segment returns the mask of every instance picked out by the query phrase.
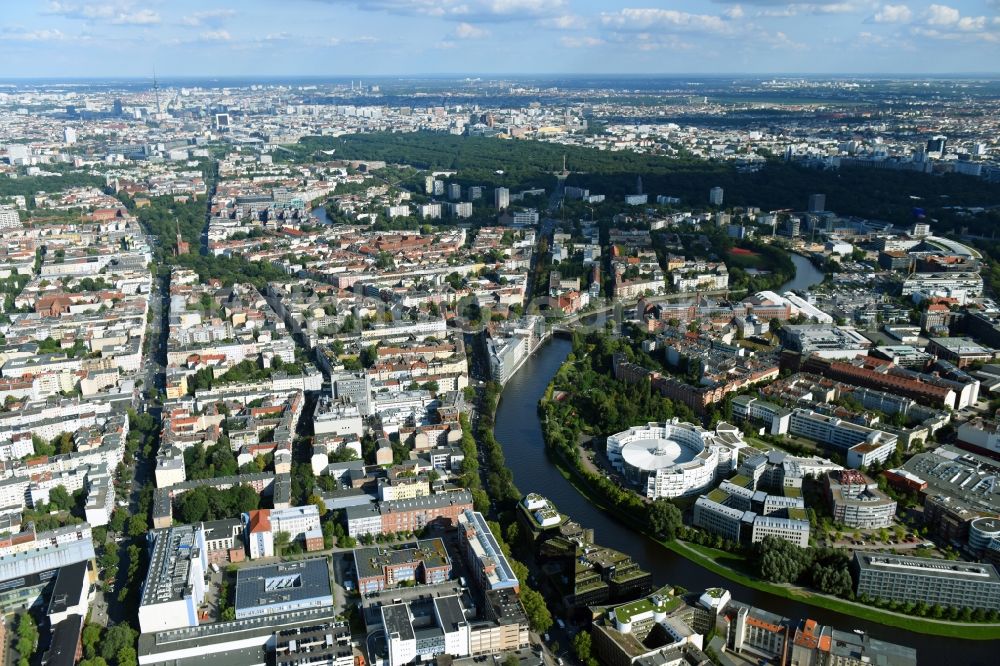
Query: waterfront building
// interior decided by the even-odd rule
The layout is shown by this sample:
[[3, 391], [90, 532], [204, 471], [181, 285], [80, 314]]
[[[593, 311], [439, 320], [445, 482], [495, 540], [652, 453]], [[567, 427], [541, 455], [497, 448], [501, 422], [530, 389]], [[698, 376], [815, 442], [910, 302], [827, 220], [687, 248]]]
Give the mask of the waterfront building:
[[923, 603], [932, 606], [994, 610], [1000, 611], [1000, 577], [993, 565], [989, 564], [937, 560], [884, 553], [869, 553], [855, 552], [852, 564], [856, 596], [889, 601]]
[[739, 429], [721, 422], [713, 433], [693, 424], [680, 422], [676, 419], [667, 423], [650, 423], [644, 426], [636, 426], [608, 437], [606, 450], [610, 463], [632, 483], [638, 486], [643, 495], [650, 499], [679, 497], [699, 493], [713, 484], [717, 478], [726, 475], [735, 469], [739, 451], [746, 447]]

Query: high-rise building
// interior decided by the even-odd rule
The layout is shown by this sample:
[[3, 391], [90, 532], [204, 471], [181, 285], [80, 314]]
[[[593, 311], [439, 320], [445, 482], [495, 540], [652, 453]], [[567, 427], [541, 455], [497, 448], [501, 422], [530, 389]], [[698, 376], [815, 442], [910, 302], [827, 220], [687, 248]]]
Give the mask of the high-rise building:
[[793, 237], [799, 237], [801, 230], [801, 219], [793, 216], [788, 218], [785, 224], [785, 228], [789, 236]]
[[18, 211], [15, 209], [8, 207], [0, 207], [0, 230], [5, 229], [19, 229], [23, 228]]
[[938, 156], [945, 154], [947, 140], [945, 136], [941, 135], [936, 135], [926, 142], [926, 154], [935, 154]]
[[445, 183], [441, 180], [435, 179], [433, 183], [433, 195], [440, 196], [444, 194], [445, 188]]
[[495, 207], [500, 210], [508, 208], [510, 201], [510, 194], [509, 189], [502, 187], [498, 187], [494, 190], [495, 200]]
[[482, 198], [483, 194], [483, 186], [469, 186], [469, 196], [470, 200], [478, 200]]
[[809, 196], [807, 210], [811, 213], [819, 213], [825, 211], [825, 194], [813, 194]]
[[461, 185], [458, 183], [449, 183], [448, 188], [448, 193], [449, 199], [453, 200], [457, 200], [461, 198]]
[[75, 129], [71, 127], [65, 127], [64, 130], [64, 143], [67, 145], [74, 145], [77, 141], [77, 134]]
[[458, 202], [450, 205], [450, 210], [453, 217], [460, 218], [468, 218], [472, 216], [473, 209], [471, 202]]
[[425, 194], [430, 195], [434, 194], [434, 184], [435, 180], [433, 176], [425, 176]]
[[717, 206], [721, 206], [723, 203], [724, 191], [722, 187], [717, 186], [712, 188], [709, 193], [709, 200], [710, 204]]

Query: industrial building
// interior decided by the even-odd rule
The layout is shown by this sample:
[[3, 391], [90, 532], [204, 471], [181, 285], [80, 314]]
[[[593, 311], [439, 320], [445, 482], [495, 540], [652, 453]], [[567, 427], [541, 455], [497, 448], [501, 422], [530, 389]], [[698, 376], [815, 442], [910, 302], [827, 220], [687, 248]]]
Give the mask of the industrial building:
[[904, 484], [909, 488], [919, 489], [924, 500], [924, 521], [937, 536], [962, 549], [968, 542], [970, 525], [975, 518], [1000, 516], [1000, 462], [988, 457], [945, 445], [931, 451], [918, 453], [908, 460], [899, 470], [895, 470], [892, 477], [897, 485]]

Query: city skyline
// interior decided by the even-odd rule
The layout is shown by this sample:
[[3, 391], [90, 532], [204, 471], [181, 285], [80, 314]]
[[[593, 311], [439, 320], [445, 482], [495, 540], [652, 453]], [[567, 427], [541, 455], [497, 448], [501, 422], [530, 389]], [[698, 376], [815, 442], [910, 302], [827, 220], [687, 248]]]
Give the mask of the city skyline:
[[314, 76], [318, 77], [473, 73], [490, 74], [818, 74], [844, 72], [859, 74], [912, 74], [995, 73], [1000, 49], [1000, 2], [992, 0], [965, 2], [871, 2], [867, 0], [816, 0], [810, 3], [769, 0], [652, 3], [635, 0], [600, 2], [588, 0], [292, 0], [280, 3], [258, 0], [206, 4], [192, 1], [120, 0], [109, 2], [6, 2], [4, 27], [0, 29], [0, 78], [64, 77], [68, 78], [149, 77], [154, 69], [161, 76]]

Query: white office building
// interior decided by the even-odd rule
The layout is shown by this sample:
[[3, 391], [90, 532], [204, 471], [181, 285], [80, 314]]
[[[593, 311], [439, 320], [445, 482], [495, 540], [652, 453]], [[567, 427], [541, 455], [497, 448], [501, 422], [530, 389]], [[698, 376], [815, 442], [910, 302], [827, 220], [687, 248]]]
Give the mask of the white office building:
[[650, 423], [644, 426], [637, 426], [607, 438], [607, 453], [609, 460], [630, 482], [639, 486], [645, 496], [651, 499], [677, 497], [700, 493], [714, 483], [717, 477], [727, 474], [736, 467], [738, 452], [747, 446], [737, 428], [721, 422], [713, 433], [696, 425], [680, 422], [676, 419], [668, 423]]
[[503, 210], [509, 207], [510, 203], [510, 193], [509, 189], [503, 187], [499, 187], [494, 190], [494, 199], [495, 207], [499, 210]]
[[335, 401], [324, 395], [319, 400], [314, 413], [313, 422], [315, 435], [332, 434], [338, 436], [347, 436], [352, 435], [360, 438], [364, 433], [364, 425], [359, 406], [351, 402]]
[[149, 536], [153, 541], [153, 547], [145, 581], [143, 585], [138, 615], [140, 631], [146, 633], [199, 625], [198, 610], [204, 600], [206, 589], [205, 574], [208, 564], [203, 528], [199, 526], [183, 525], [155, 531]]

